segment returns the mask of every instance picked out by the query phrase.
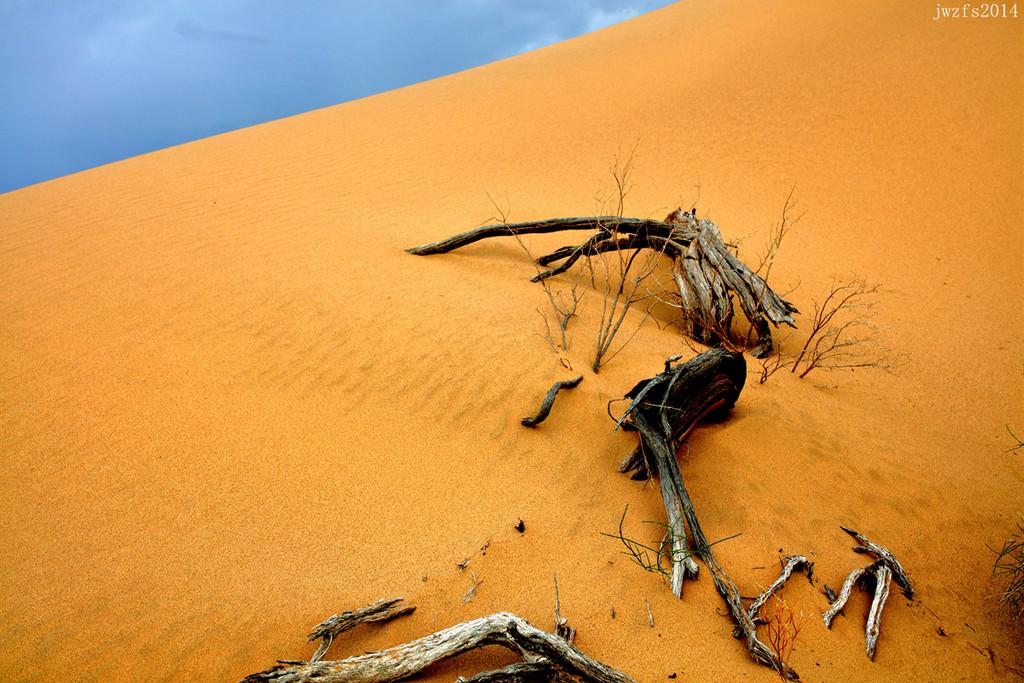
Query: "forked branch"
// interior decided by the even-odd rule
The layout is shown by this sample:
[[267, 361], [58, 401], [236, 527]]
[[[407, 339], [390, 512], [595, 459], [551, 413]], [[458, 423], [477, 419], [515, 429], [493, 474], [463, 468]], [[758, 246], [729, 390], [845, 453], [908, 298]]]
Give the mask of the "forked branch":
[[893, 579], [901, 586], [906, 597], [912, 598], [914, 591], [908, 576], [900, 563], [888, 549], [870, 540], [858, 532], [846, 527], [840, 527], [843, 531], [854, 537], [860, 545], [853, 548], [854, 552], [872, 554], [877, 559], [871, 565], [854, 569], [844, 581], [839, 594], [832, 602], [822, 616], [825, 626], [829, 629], [836, 615], [841, 612], [851, 595], [855, 585], [859, 584], [864, 590], [872, 591], [872, 603], [868, 613], [865, 630], [865, 646], [868, 657], [873, 660], [875, 656], [880, 630], [882, 611], [889, 594], [890, 583]]
[[877, 567], [877, 563], [866, 567], [854, 568], [843, 582], [839, 593], [822, 616], [826, 628], [831, 628], [832, 622], [837, 615], [842, 612], [852, 593], [853, 588], [864, 575], [869, 572], [874, 572]]
[[878, 286], [869, 286], [864, 280], [853, 280], [846, 282], [834, 281], [829, 292], [821, 303], [814, 306], [814, 314], [809, 335], [798, 356], [792, 365], [792, 372], [803, 378], [815, 368], [840, 369], [873, 368], [885, 369], [889, 367], [883, 350], [878, 349], [878, 342], [875, 328], [872, 322], [874, 298], [878, 291]]
[[878, 560], [892, 571], [894, 580], [901, 586], [906, 597], [913, 598], [914, 590], [910, 580], [901, 564], [888, 549], [874, 542], [855, 530], [842, 526], [842, 530], [853, 537], [860, 545], [853, 548], [854, 552], [874, 555]]
[[780, 574], [773, 583], [754, 600], [748, 608], [748, 615], [752, 620], [756, 620], [762, 607], [778, 589], [780, 589], [791, 576], [794, 570], [802, 566], [807, 568], [810, 564], [808, 560], [805, 556], [795, 555], [797, 556], [787, 556]]

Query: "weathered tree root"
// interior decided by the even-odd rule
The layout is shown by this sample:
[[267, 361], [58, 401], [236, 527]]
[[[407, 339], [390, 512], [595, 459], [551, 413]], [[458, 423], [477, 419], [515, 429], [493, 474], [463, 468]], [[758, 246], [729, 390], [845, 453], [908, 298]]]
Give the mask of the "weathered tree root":
[[557, 395], [561, 390], [575, 388], [582, 380], [584, 376], [580, 375], [570, 380], [562, 380], [554, 383], [547, 393], [540, 406], [535, 416], [522, 418], [521, 424], [528, 427], [535, 427], [544, 421], [548, 416], [551, 410]]
[[[839, 594], [822, 615], [825, 626], [829, 629], [836, 615], [842, 611], [852, 592], [854, 585], [858, 583], [866, 590], [871, 590], [873, 596], [866, 623], [865, 634], [865, 647], [868, 657], [874, 661], [879, 634], [882, 611], [889, 594], [890, 583], [894, 579], [902, 588], [905, 596], [909, 598], [913, 596], [913, 587], [905, 571], [893, 554], [885, 547], [871, 541], [858, 532], [842, 526], [841, 529], [855, 538], [860, 545], [853, 548], [854, 552], [870, 554], [877, 558], [875, 562], [865, 567], [854, 569], [844, 581]], [[871, 579], [874, 583], [873, 589], [868, 583]]]
[[[634, 679], [588, 656], [562, 638], [534, 627], [518, 616], [508, 613], [497, 613], [459, 624], [395, 647], [335, 661], [283, 661], [270, 669], [247, 676], [242, 683], [257, 683], [269, 681], [280, 683], [297, 683], [309, 681], [320, 683], [385, 683], [406, 679], [439, 662], [484, 646], [499, 645], [514, 651], [524, 658], [524, 662], [466, 679], [475, 683], [498, 681], [553, 681], [561, 683], [635, 683]], [[365, 610], [380, 607], [378, 603]], [[387, 601], [393, 606], [398, 601]], [[332, 626], [327, 631], [336, 632]]]
[[771, 326], [783, 324], [794, 325], [792, 314], [798, 310], [772, 290], [767, 283], [729, 251], [715, 223], [680, 209], [669, 214], [664, 221], [612, 216], [594, 216], [550, 219], [542, 221], [488, 225], [455, 235], [442, 241], [410, 248], [408, 252], [417, 255], [446, 253], [483, 239], [514, 235], [551, 233], [569, 230], [596, 230], [595, 234], [580, 244], [562, 247], [537, 259], [538, 265], [551, 267], [531, 278], [535, 283], [566, 271], [581, 258], [609, 251], [648, 248], [672, 258], [676, 291], [669, 294], [677, 298], [690, 326], [689, 333], [699, 341], [713, 346], [729, 336], [733, 315], [733, 294], [758, 335], [758, 344], [752, 353], [757, 357], [766, 357], [772, 350]]
[[[778, 671], [790, 679], [798, 679], [797, 674], [757, 637], [755, 620], [744, 605], [739, 589], [716, 559], [698, 520], [693, 503], [682, 478], [676, 455], [679, 445], [699, 422], [709, 417], [726, 414], [734, 405], [745, 383], [746, 365], [743, 355], [719, 348], [710, 350], [683, 364], [673, 367], [667, 362], [665, 372], [637, 384], [626, 396], [633, 400], [619, 421], [620, 425], [629, 424], [640, 433], [642, 459], [636, 463], [657, 474], [674, 547], [671, 559], [670, 586], [675, 596], [681, 596], [683, 578], [693, 573], [684, 560], [691, 559], [682, 519], [693, 536], [693, 553], [700, 557], [708, 569], [718, 592], [723, 596], [736, 627], [738, 637], [743, 638], [753, 659]], [[781, 585], [798, 563], [795, 559], [791, 565], [787, 561], [788, 573], [776, 584]]]

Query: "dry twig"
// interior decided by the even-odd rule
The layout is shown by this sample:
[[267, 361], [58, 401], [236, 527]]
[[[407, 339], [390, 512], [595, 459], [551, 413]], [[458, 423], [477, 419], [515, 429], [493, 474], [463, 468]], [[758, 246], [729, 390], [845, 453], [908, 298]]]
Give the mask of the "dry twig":
[[878, 342], [875, 328], [871, 321], [874, 298], [878, 291], [878, 285], [870, 286], [863, 280], [857, 279], [847, 282], [833, 281], [830, 291], [821, 304], [814, 304], [814, 315], [809, 336], [792, 366], [792, 373], [800, 370], [799, 377], [803, 378], [815, 368], [840, 369], [873, 368], [888, 369], [889, 365], [884, 350], [876, 351]]
[[1013, 440], [1016, 443], [1004, 452], [1008, 453], [1015, 452], [1024, 448], [1024, 440], [1018, 437], [1014, 433], [1010, 428], [1009, 425], [1005, 425], [1006, 430]]
[[560, 601], [558, 588], [557, 573], [553, 578], [555, 595], [555, 603], [554, 616], [555, 626], [554, 633], [565, 640], [571, 645], [575, 639], [576, 629], [569, 625], [568, 619], [561, 614], [560, 607]]

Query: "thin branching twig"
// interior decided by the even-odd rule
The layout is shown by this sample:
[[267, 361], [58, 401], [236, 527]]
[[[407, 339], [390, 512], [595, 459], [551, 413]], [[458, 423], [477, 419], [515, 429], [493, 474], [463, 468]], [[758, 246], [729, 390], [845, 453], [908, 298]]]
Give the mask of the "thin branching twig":
[[[575, 277], [568, 291], [555, 290], [548, 279], [539, 280], [548, 301], [550, 314], [537, 308], [545, 327], [545, 332], [542, 337], [555, 353], [564, 354], [569, 350], [573, 338], [568, 329], [570, 323], [578, 314], [578, 310], [584, 294], [580, 289], [581, 271], [577, 270]], [[495, 215], [489, 221], [507, 225], [511, 209], [507, 196], [505, 209], [501, 207], [489, 193], [486, 194], [495, 211]], [[538, 275], [542, 272], [529, 248], [518, 233], [510, 232], [518, 244], [526, 254]], [[551, 328], [549, 316], [553, 317], [558, 330], [557, 342]]]
[[797, 640], [806, 621], [803, 614], [798, 615], [780, 596], [776, 595], [772, 597], [772, 608], [771, 613], [765, 624], [765, 640], [783, 667], [777, 668], [777, 673], [783, 681], [787, 680], [786, 671]]
[[869, 285], [862, 279], [855, 279], [845, 282], [834, 279], [828, 294], [820, 304], [815, 303], [811, 330], [806, 341], [792, 366], [792, 372], [802, 378], [816, 368], [839, 369], [870, 368], [886, 369], [890, 368], [885, 350], [880, 348], [877, 331], [872, 321], [875, 298], [880, 288], [876, 285]]
[[[622, 249], [616, 249], [614, 267], [610, 265], [607, 252], [586, 255], [593, 288], [599, 289], [595, 260], [601, 269], [602, 305], [592, 366], [592, 371], [596, 373], [630, 343], [651, 313], [650, 307], [631, 334], [613, 349], [614, 342], [630, 309], [635, 305], [650, 298], [649, 289], [643, 283], [652, 275], [664, 253], [664, 248], [647, 253], [639, 271], [629, 275], [643, 247], [638, 246], [627, 256]], [[625, 158], [617, 157], [610, 169], [614, 184], [614, 196], [615, 216], [621, 218], [624, 214], [626, 198], [633, 187], [632, 173], [637, 149], [636, 144]], [[622, 237], [615, 228], [600, 227], [612, 242], [618, 242]]]

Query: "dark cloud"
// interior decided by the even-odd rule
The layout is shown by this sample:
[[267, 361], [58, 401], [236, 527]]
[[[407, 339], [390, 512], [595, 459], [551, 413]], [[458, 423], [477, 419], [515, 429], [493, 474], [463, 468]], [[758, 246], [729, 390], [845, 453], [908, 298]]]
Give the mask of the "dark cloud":
[[667, 0], [435, 0], [378, 0], [372, 3], [321, 1], [266, 3], [249, 0], [223, 0], [213, 3], [196, 0], [8, 0], [0, 4], [0, 87], [5, 103], [0, 109], [0, 192], [159, 148], [411, 84], [557, 42], [668, 4]]

